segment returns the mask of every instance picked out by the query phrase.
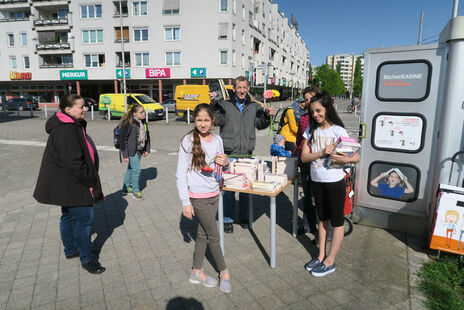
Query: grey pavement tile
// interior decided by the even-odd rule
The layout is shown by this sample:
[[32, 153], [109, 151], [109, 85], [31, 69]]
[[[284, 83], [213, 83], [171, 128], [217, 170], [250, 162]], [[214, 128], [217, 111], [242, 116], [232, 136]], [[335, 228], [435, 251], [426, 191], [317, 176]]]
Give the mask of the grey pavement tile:
[[97, 303], [99, 304], [95, 304], [88, 306], [80, 308], [83, 310], [106, 310], [107, 308], [107, 307], [106, 303]]
[[33, 283], [28, 286], [27, 286], [13, 290], [12, 290], [10, 294], [9, 299], [13, 299], [30, 298], [28, 297], [32, 298], [33, 293], [34, 289], [34, 285]]
[[[106, 299], [106, 304], [107, 308], [107, 309], [116, 310], [123, 310], [130, 309], [131, 307], [130, 301], [128, 296], [122, 295], [120, 296], [115, 296], [108, 299]], [[105, 298], [106, 298], [106, 294], [105, 293]]]
[[[317, 307], [308, 300], [301, 300], [293, 304], [286, 306], [286, 309], [295, 310], [308, 310], [317, 309]], [[332, 310], [338, 309], [337, 308], [337, 307], [332, 308]]]
[[149, 289], [149, 287], [146, 281], [144, 280], [134, 280], [136, 281], [126, 282], [125, 283], [126, 290], [129, 295], [132, 295]]
[[56, 310], [75, 310], [80, 309], [80, 298], [76, 297], [74, 298], [66, 298], [65, 300], [61, 300], [57, 301], [56, 306]]
[[32, 295], [28, 296], [26, 296], [19, 298], [10, 298], [6, 306], [7, 309], [29, 309], [30, 307], [31, 301], [32, 299]]
[[257, 303], [257, 300], [245, 289], [238, 289], [237, 290], [235, 286], [232, 286], [232, 292], [228, 293], [227, 292], [227, 296], [237, 308], [246, 308], [246, 306], [253, 303]]
[[309, 299], [317, 308], [322, 310], [326, 309], [330, 309], [338, 305], [338, 304], [339, 303], [329, 296], [329, 293], [326, 294], [325, 292], [321, 292], [319, 293], [314, 295]]
[[306, 299], [305, 298], [297, 292], [294, 288], [290, 287], [288, 288], [283, 288], [275, 290], [273, 292], [284, 304], [288, 305], [293, 304], [304, 299]]
[[283, 309], [285, 308], [285, 304], [275, 295], [271, 294], [257, 300], [260, 305], [265, 309]]
[[80, 304], [81, 308], [85, 308], [96, 304], [104, 303], [105, 301], [104, 295], [102, 290], [95, 290], [97, 291], [88, 292], [85, 294], [81, 294], [80, 297]]
[[213, 297], [203, 302], [202, 303], [207, 305], [207, 309], [219, 309], [217, 310], [224, 309], [238, 309], [233, 303], [232, 301], [225, 296], [216, 296], [218, 297]]
[[53, 305], [53, 310], [56, 300], [56, 291], [55, 294], [50, 294], [44, 293], [38, 294], [34, 294], [32, 300], [31, 308], [34, 309], [38, 308], [39, 306], [48, 305]]
[[130, 301], [131, 307], [135, 308], [138, 307], [145, 305], [152, 305], [154, 304], [154, 300], [150, 290], [145, 290], [147, 291], [142, 291], [132, 295], [129, 295], [129, 299]]

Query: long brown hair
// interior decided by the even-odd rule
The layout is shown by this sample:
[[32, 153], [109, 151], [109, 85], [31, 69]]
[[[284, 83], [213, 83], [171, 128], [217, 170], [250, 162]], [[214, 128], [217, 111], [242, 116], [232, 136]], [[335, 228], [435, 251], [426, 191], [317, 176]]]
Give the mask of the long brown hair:
[[133, 120], [134, 116], [134, 115], [138, 110], [140, 108], [144, 108], [143, 105], [137, 103], [132, 105], [130, 110], [122, 117], [120, 121], [119, 128], [120, 128], [127, 123], [129, 123], [133, 128], [134, 126]]
[[[185, 152], [192, 154], [192, 161], [190, 167], [193, 170], [200, 170], [207, 165], [205, 158], [206, 155], [204, 151], [201, 146], [201, 143], [199, 131], [196, 127], [187, 133], [181, 140], [181, 145]], [[213, 127], [214, 121], [214, 113], [212, 108], [210, 104], [203, 103], [196, 106], [193, 112], [193, 120], [197, 117], [199, 112], [205, 111], [211, 119]], [[183, 147], [182, 141], [185, 137], [190, 135], [191, 133], [193, 137], [193, 141], [190, 153]]]

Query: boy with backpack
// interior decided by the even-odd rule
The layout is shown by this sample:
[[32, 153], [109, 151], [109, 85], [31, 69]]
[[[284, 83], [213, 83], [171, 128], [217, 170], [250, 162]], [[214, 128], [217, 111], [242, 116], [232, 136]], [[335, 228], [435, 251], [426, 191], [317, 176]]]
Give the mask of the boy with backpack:
[[285, 144], [285, 150], [290, 151], [295, 155], [296, 143], [296, 138], [298, 130], [298, 124], [301, 116], [305, 114], [305, 105], [304, 101], [298, 100], [293, 103], [291, 107], [285, 108], [282, 112], [283, 117], [278, 120], [276, 118], [276, 122], [278, 121], [280, 129], [277, 133], [283, 135], [286, 141]]

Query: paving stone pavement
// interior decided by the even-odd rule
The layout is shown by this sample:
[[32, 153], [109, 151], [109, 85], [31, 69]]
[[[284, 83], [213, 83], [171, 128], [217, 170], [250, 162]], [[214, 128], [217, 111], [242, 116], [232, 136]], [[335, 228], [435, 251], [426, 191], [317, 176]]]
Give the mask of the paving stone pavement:
[[[120, 195], [125, 166], [119, 162], [118, 153], [112, 149], [112, 130], [118, 121], [89, 120], [88, 131], [100, 149], [100, 174], [106, 201], [95, 206], [94, 245], [100, 250], [100, 261], [107, 271], [100, 275], [91, 275], [81, 268], [78, 259], [67, 260], [64, 255], [59, 233], [60, 208], [37, 203], [32, 196], [47, 136], [44, 130], [45, 118], [21, 118], [0, 115], [0, 292], [0, 309], [322, 309], [422, 309], [424, 300], [417, 288], [417, 271], [426, 259], [423, 238], [366, 226], [356, 225], [352, 234], [345, 238], [337, 259], [337, 271], [323, 278], [314, 278], [302, 268], [318, 252], [309, 234], [293, 238], [291, 234], [291, 206], [292, 188], [288, 189], [277, 198], [277, 269], [269, 268], [270, 230], [268, 198], [254, 197], [255, 217], [254, 231], [243, 230], [237, 225], [234, 233], [225, 235], [225, 258], [232, 275], [233, 292], [225, 295], [216, 288], [207, 288], [190, 284], [187, 280], [193, 254], [196, 223], [181, 218], [181, 208], [175, 184], [176, 154], [180, 139], [193, 126], [174, 119], [167, 125], [164, 121], [150, 122], [150, 130], [154, 152], [142, 160], [142, 184], [145, 200], [137, 201]], [[268, 155], [270, 142], [268, 130], [258, 132], [256, 155]], [[341, 112], [342, 116], [351, 132], [356, 132], [358, 117]], [[212, 275], [217, 274], [208, 255], [204, 263], [205, 271]], [[345, 109], [347, 101], [339, 101], [340, 112]]]

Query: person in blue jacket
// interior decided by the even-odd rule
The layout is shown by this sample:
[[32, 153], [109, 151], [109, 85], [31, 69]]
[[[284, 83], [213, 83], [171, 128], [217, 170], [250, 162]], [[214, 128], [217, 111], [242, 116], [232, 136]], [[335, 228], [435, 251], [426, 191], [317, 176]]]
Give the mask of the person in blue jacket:
[[286, 151], [285, 148], [285, 144], [286, 140], [284, 136], [280, 134], [277, 134], [274, 138], [274, 142], [275, 143], [271, 144], [270, 150], [271, 156], [276, 156], [289, 157], [293, 156], [291, 151]]

